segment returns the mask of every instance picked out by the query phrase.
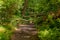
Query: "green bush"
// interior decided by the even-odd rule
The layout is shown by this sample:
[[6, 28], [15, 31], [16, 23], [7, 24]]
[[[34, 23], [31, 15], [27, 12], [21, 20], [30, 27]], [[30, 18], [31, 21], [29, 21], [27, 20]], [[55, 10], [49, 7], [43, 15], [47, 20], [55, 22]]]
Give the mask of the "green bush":
[[40, 32], [38, 32], [38, 35], [41, 40], [60, 40], [60, 32], [59, 31], [60, 29], [55, 28], [53, 29], [48, 29], [40, 30]]
[[10, 29], [10, 31], [5, 28], [2, 26], [0, 26], [0, 40], [12, 40], [10, 39], [11, 37], [12, 31]]

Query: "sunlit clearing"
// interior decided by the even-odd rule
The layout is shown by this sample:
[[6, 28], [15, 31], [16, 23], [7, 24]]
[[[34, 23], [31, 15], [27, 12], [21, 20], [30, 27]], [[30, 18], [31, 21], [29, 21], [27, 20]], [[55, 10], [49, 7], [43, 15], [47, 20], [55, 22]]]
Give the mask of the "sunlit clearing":
[[5, 32], [6, 29], [4, 27], [0, 27], [0, 32]]

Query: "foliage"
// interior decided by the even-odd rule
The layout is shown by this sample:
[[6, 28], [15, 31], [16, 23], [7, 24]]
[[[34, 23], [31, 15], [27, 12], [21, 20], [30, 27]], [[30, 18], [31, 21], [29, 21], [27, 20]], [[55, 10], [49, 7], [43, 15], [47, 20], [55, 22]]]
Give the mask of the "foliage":
[[1, 25], [0, 26], [0, 40], [10, 40], [10, 39], [12, 32], [11, 31], [6, 29], [6, 28]]
[[[60, 0], [28, 0], [27, 5], [23, 3], [25, 3], [25, 0], [0, 0], [0, 35], [2, 36], [0, 37], [1, 40], [9, 40], [10, 37], [7, 37], [11, 35], [12, 32], [13, 32], [12, 30], [15, 30], [15, 27], [18, 27], [17, 24], [26, 24], [26, 23], [29, 24], [29, 22], [31, 22], [32, 21], [38, 30], [39, 32], [38, 32], [38, 35], [41, 40], [57, 40], [57, 39], [60, 40], [59, 38], [60, 38], [60, 32], [59, 32], [59, 29], [60, 29], [60, 11], [59, 10], [60, 10]], [[25, 10], [25, 13], [23, 12], [24, 9], [27, 9]], [[24, 16], [22, 15], [22, 12], [24, 13]], [[26, 8], [23, 7], [26, 6]], [[25, 18], [24, 16], [26, 16]], [[28, 21], [30, 21], [28, 22]], [[44, 33], [46, 33], [44, 34]], [[57, 38], [57, 37], [59, 37]], [[23, 8], [24, 8], [24, 9]], [[2, 30], [2, 31], [1, 31]], [[56, 39], [55, 39], [56, 38]]]
[[39, 33], [40, 36], [39, 36], [41, 40], [60, 40], [60, 33], [58, 29], [56, 28], [52, 29], [50, 29], [46, 30], [48, 29], [43, 30], [42, 29]]

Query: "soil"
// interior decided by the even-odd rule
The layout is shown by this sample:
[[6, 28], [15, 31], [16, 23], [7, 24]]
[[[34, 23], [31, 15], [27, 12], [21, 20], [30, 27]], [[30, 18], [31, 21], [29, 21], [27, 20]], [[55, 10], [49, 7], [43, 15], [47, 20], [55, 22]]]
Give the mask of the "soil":
[[[13, 34], [11, 38], [11, 40], [39, 40], [37, 34], [37, 32], [35, 28], [31, 26], [31, 27], [24, 26], [22, 27], [18, 28], [22, 30], [18, 31], [16, 30]], [[24, 30], [24, 28], [25, 28], [25, 29]]]

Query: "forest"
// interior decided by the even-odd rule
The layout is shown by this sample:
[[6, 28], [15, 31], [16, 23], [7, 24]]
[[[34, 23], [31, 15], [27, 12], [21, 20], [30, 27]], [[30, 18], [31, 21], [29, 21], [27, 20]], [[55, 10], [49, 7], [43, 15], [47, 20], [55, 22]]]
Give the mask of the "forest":
[[[23, 28], [24, 32], [27, 32], [31, 34], [32, 36], [31, 32], [26, 31], [24, 30], [26, 29], [20, 26], [23, 25], [24, 25], [24, 27], [26, 26], [27, 29], [29, 30], [33, 30], [33, 26], [34, 25], [35, 30], [36, 28], [37, 34], [38, 39], [36, 40], [54, 40], [60, 40], [60, 0], [0, 0], [0, 40], [19, 40], [20, 37], [16, 39], [15, 39], [11, 36], [15, 33], [13, 32], [19, 33], [15, 30], [18, 30], [20, 32], [19, 30]], [[27, 26], [28, 26], [32, 28], [32, 29], [29, 29]], [[35, 40], [37, 39], [34, 38], [35, 39], [31, 39], [31, 40]], [[20, 39], [23, 40], [24, 40], [24, 38]], [[32, 33], [35, 34], [35, 33], [36, 32]], [[28, 38], [27, 40], [29, 40]], [[33, 38], [33, 35], [32, 37]]]

